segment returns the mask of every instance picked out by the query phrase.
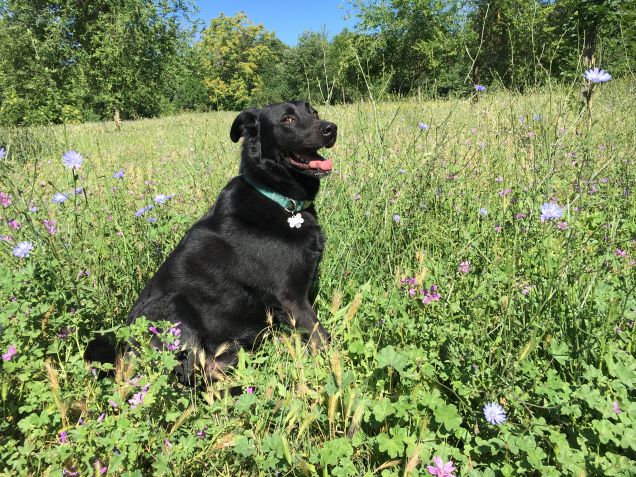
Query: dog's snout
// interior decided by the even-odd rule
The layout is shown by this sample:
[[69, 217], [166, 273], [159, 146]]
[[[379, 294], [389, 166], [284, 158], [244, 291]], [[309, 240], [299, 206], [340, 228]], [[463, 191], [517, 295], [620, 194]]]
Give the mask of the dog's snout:
[[336, 124], [328, 122], [324, 121], [326, 122], [322, 122], [320, 129], [321, 133], [325, 136], [335, 136], [337, 132], [337, 128]]

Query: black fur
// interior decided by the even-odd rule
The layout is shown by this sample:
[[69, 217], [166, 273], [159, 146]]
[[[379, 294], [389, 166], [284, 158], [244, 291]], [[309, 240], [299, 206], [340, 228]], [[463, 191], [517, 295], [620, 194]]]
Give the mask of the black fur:
[[[206, 352], [204, 365], [190, 350], [177, 373], [187, 381], [197, 363], [212, 378], [224, 367], [235, 363], [237, 350], [241, 347], [250, 349], [258, 344], [258, 338], [267, 325], [266, 315], [269, 311], [278, 322], [294, 323], [319, 348], [330, 336], [319, 322], [312, 307], [312, 295], [324, 246], [324, 242], [313, 204], [301, 212], [304, 222], [300, 228], [290, 228], [288, 211], [250, 185], [254, 184], [266, 187], [297, 201], [314, 200], [319, 189], [319, 178], [329, 173], [329, 166], [315, 166], [322, 158], [314, 151], [335, 144], [337, 125], [319, 119], [315, 110], [307, 102], [291, 101], [241, 112], [232, 123], [230, 137], [235, 143], [243, 136], [240, 172], [220, 193], [214, 205], [187, 233], [141, 292], [128, 317], [129, 324], [142, 315], [153, 321], [164, 320], [181, 325], [180, 341], [189, 348]], [[87, 360], [114, 361], [114, 354], [108, 340], [98, 339], [89, 344], [85, 356]]]

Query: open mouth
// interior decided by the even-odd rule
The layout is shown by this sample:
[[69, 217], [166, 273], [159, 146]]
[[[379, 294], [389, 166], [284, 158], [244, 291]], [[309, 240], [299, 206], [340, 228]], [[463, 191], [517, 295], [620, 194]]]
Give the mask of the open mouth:
[[326, 159], [319, 154], [315, 151], [304, 151], [300, 152], [286, 151], [283, 155], [287, 162], [296, 169], [305, 174], [317, 177], [323, 177], [331, 173], [333, 166], [333, 161], [330, 159]]

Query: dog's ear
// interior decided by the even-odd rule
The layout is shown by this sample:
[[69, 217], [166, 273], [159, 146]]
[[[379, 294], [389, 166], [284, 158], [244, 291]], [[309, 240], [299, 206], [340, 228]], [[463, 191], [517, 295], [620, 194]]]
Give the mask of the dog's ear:
[[260, 110], [257, 109], [243, 110], [235, 119], [231, 127], [230, 133], [230, 137], [233, 142], [237, 142], [242, 137], [246, 137], [250, 135], [255, 134], [256, 130], [257, 122]]

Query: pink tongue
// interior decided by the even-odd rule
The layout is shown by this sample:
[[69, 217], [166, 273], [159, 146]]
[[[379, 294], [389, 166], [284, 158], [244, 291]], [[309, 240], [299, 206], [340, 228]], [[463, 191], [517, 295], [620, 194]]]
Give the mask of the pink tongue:
[[333, 161], [331, 159], [328, 159], [324, 160], [318, 160], [310, 161], [308, 164], [311, 169], [319, 169], [324, 171], [328, 171], [332, 169], [333, 165]]

